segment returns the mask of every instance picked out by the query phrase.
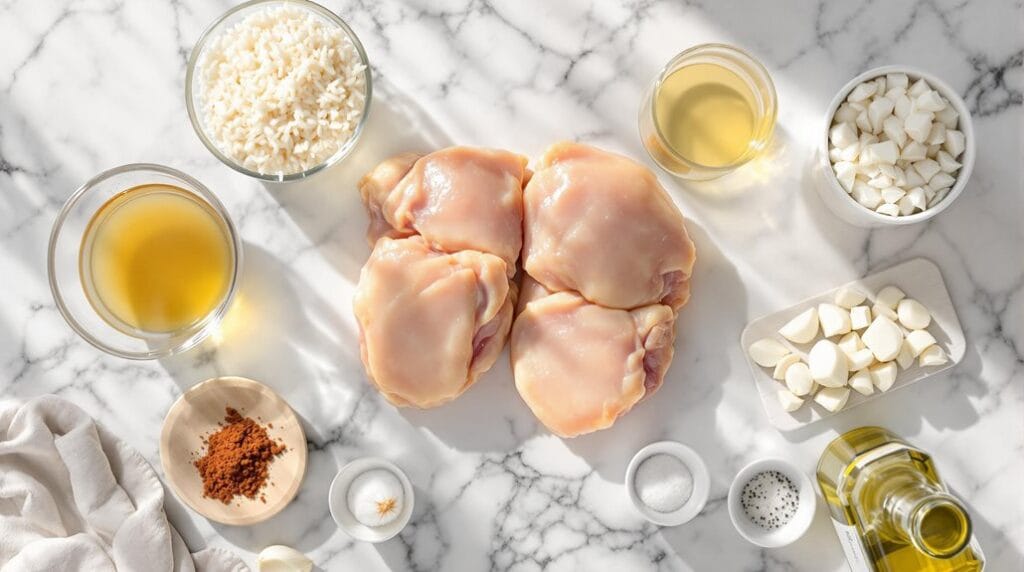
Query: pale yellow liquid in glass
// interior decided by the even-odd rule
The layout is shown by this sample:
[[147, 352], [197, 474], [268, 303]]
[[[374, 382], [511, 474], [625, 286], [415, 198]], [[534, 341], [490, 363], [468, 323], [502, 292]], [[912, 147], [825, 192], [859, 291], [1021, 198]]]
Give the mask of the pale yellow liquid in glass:
[[229, 234], [224, 224], [209, 205], [184, 190], [169, 185], [155, 184], [129, 189], [112, 198], [99, 209], [90, 222], [84, 235], [80, 262], [85, 290], [97, 311], [115, 327], [151, 333], [174, 333], [199, 322], [217, 307], [227, 294], [232, 277], [233, 259]]
[[756, 134], [756, 99], [750, 88], [737, 74], [719, 65], [701, 63], [684, 66], [673, 72], [662, 81], [655, 98], [655, 120], [667, 144], [679, 155], [693, 163], [709, 167], [722, 167], [732, 164], [750, 148]]

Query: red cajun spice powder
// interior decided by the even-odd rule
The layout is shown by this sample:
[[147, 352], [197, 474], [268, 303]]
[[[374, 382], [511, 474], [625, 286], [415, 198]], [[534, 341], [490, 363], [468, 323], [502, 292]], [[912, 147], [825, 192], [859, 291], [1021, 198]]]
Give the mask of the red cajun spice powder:
[[[205, 455], [193, 462], [202, 477], [204, 497], [214, 498], [228, 505], [237, 494], [254, 499], [267, 482], [270, 462], [287, 449], [284, 445], [271, 439], [265, 427], [248, 417], [244, 417], [233, 407], [225, 407], [226, 415], [220, 429], [206, 437], [207, 450]], [[261, 494], [261, 500], [265, 503], [265, 499]]]

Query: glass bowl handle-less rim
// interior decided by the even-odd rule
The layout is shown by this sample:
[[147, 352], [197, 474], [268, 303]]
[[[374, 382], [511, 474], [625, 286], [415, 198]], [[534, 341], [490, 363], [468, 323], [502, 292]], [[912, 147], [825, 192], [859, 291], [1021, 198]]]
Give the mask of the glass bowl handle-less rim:
[[[70, 196], [57, 215], [49, 238], [47, 266], [49, 286], [57, 309], [73, 331], [96, 348], [119, 357], [140, 360], [160, 358], [182, 352], [195, 346], [208, 336], [224, 317], [237, 289], [242, 263], [242, 246], [240, 236], [222, 203], [205, 185], [183, 172], [158, 164], [139, 163], [119, 166], [102, 172], [87, 181]], [[228, 236], [233, 265], [226, 294], [217, 307], [202, 320], [180, 332], [142, 337], [132, 336], [119, 330], [102, 319], [88, 298], [81, 281], [79, 261], [82, 233], [73, 231], [68, 225], [85, 227], [102, 204], [117, 192], [146, 183], [163, 183], [181, 188], [209, 204], [216, 213]], [[114, 184], [119, 178], [127, 182]], [[92, 206], [86, 206], [86, 202], [97, 202]]]

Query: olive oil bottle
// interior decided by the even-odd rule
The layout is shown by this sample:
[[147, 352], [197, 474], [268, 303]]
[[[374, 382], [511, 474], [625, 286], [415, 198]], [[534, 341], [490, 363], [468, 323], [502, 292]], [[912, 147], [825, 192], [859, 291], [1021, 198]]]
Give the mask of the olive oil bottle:
[[862, 427], [843, 434], [827, 446], [818, 464], [817, 480], [827, 504], [852, 572], [959, 572], [984, 570], [983, 555], [972, 535], [971, 520], [962, 503], [950, 494], [937, 473], [931, 457], [880, 427]]

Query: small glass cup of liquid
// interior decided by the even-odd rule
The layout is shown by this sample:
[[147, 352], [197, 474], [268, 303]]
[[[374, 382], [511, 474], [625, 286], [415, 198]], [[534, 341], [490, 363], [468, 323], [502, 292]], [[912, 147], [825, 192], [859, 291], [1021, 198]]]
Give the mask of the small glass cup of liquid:
[[150, 359], [168, 356], [194, 347], [216, 329], [228, 308], [236, 290], [241, 268], [241, 241], [223, 205], [200, 181], [171, 168], [150, 164], [133, 164], [107, 170], [86, 183], [69, 198], [58, 215], [50, 237], [48, 267], [50, 285], [57, 307], [72, 328], [88, 342], [109, 353], [131, 359]]
[[774, 128], [777, 111], [777, 100], [773, 83], [767, 71], [757, 60], [738, 48], [721, 44], [706, 44], [693, 47], [677, 55], [663, 69], [648, 90], [638, 119], [642, 142], [653, 159], [668, 172], [685, 179], [708, 180], [727, 174], [755, 157], [769, 142]]

